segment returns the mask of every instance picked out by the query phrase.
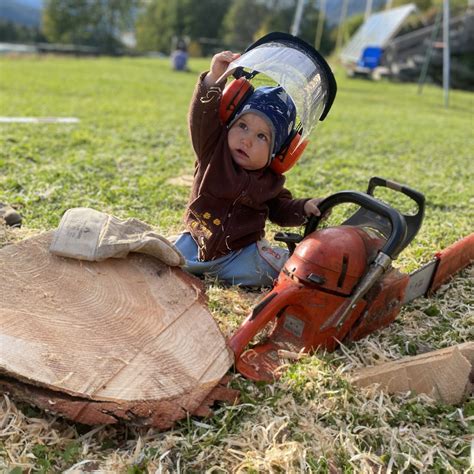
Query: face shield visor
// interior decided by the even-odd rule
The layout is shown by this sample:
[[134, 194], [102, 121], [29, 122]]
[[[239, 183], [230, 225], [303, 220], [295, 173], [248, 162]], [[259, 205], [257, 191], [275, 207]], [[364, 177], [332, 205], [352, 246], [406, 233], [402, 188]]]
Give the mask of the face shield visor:
[[323, 57], [311, 46], [299, 38], [285, 33], [270, 33], [253, 44], [236, 60], [230, 63], [227, 70], [219, 80], [226, 78], [233, 74], [235, 78], [244, 77], [250, 79], [259, 73], [264, 74], [283, 87], [290, 96], [295, 104], [300, 122], [303, 129], [301, 141], [307, 138], [318, 121], [324, 119], [328, 113], [334, 100], [337, 88], [335, 79], [329, 66]]

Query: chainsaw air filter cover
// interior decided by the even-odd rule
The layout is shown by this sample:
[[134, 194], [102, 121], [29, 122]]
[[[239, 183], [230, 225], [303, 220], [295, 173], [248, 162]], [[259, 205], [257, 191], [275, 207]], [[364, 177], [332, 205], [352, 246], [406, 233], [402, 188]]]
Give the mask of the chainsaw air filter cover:
[[339, 226], [316, 231], [306, 237], [296, 248], [293, 254], [286, 263], [283, 272], [288, 276], [296, 279], [309, 286], [316, 286], [320, 289], [347, 295], [351, 294], [354, 287], [360, 280], [367, 270], [368, 266], [375, 258], [379, 250], [384, 244], [385, 240], [369, 234], [360, 228], [352, 226]]

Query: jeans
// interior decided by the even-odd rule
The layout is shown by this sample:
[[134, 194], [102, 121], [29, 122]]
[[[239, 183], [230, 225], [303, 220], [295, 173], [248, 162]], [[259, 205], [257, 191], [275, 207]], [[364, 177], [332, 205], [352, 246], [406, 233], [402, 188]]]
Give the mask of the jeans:
[[174, 244], [187, 260], [183, 269], [197, 276], [205, 275], [227, 284], [257, 287], [272, 285], [289, 256], [288, 250], [280, 247], [273, 247], [264, 239], [240, 249], [232, 251], [226, 255], [210, 261], [199, 261], [198, 256], [198, 246], [190, 234], [186, 232], [180, 235]]

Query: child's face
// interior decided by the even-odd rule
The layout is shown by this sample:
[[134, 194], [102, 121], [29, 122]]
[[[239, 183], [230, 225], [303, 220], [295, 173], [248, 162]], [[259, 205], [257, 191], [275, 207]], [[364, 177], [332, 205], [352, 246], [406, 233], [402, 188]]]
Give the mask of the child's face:
[[269, 160], [272, 139], [270, 126], [263, 118], [256, 114], [250, 112], [239, 117], [229, 130], [228, 135], [228, 143], [234, 162], [243, 168], [249, 170], [257, 170], [266, 166]]

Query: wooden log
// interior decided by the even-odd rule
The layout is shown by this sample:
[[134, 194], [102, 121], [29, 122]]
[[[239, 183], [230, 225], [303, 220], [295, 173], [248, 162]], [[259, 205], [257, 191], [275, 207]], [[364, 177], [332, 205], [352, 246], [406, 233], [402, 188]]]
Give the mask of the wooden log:
[[446, 403], [455, 404], [461, 403], [465, 398], [473, 393], [474, 385], [473, 373], [474, 361], [474, 342], [467, 342], [458, 345], [398, 360], [356, 370], [353, 374], [352, 381], [355, 385], [362, 387], [375, 384], [389, 393], [404, 392], [412, 391], [419, 394], [424, 393], [436, 399]]
[[[111, 259], [101, 262], [88, 262], [54, 256], [48, 250], [52, 233], [46, 233], [0, 250], [0, 363], [1, 385], [21, 398], [80, 422], [89, 424], [108, 423], [124, 420], [166, 429], [188, 413], [204, 414], [207, 410], [200, 405], [213, 403], [211, 393], [233, 363], [233, 356], [222, 334], [207, 308], [200, 281], [178, 268], [171, 268], [151, 256], [132, 254], [125, 259]], [[216, 392], [222, 398], [232, 395], [221, 387]]]

